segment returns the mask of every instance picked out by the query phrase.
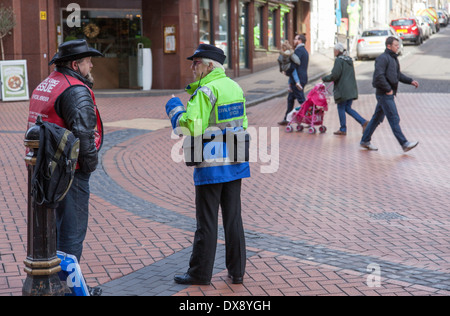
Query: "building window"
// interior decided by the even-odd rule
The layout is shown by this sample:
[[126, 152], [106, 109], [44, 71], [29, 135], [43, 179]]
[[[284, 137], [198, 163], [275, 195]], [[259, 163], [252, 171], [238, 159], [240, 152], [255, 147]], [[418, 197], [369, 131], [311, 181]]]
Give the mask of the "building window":
[[264, 38], [263, 33], [264, 35], [263, 18], [263, 13], [264, 7], [260, 6], [255, 3], [255, 7], [254, 26], [254, 44], [255, 48], [263, 48], [264, 44], [263, 40]]
[[290, 10], [288, 7], [282, 6], [281, 5], [280, 14], [280, 37], [282, 41], [284, 41], [288, 40], [289, 32], [288, 33], [289, 27], [289, 14]]
[[268, 29], [268, 40], [269, 48], [276, 48], [276, 37], [277, 31], [276, 18], [276, 14], [277, 10], [272, 8], [269, 10]]
[[104, 54], [106, 58], [98, 58], [94, 60], [95, 66], [93, 72], [95, 76], [97, 89], [133, 88], [137, 88], [137, 47], [138, 43], [143, 43], [145, 47], [149, 47], [150, 44], [148, 39], [142, 36], [142, 15], [141, 10], [127, 9], [90, 9], [81, 11], [81, 27], [69, 27], [66, 20], [71, 12], [61, 9], [62, 24], [63, 26], [62, 41], [67, 41], [75, 39], [86, 39], [89, 45], [95, 48]]
[[248, 7], [249, 7], [248, 3], [241, 0], [239, 3], [239, 62], [240, 68], [248, 68]]
[[200, 0], [199, 9], [199, 26], [200, 44], [210, 44], [211, 42], [212, 25], [211, 22], [211, 10], [212, 6], [211, 4], [211, 0]]
[[231, 1], [225, 0], [219, 0], [219, 28], [218, 33], [216, 30], [215, 37], [215, 46], [222, 49], [227, 56], [224, 66], [231, 64], [231, 55], [229, 49], [230, 45], [229, 45], [229, 26], [230, 22], [229, 19], [230, 15], [229, 14], [230, 10], [229, 3]]

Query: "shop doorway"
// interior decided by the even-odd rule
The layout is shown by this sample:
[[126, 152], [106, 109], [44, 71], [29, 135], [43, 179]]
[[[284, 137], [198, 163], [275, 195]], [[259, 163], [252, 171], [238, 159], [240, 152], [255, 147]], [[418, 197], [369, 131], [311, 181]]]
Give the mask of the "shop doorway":
[[81, 27], [69, 27], [67, 23], [67, 18], [70, 13], [63, 9], [61, 10], [62, 26], [61, 38], [57, 41], [62, 42], [75, 39], [86, 39], [90, 46], [98, 50], [104, 54], [106, 58], [93, 58], [94, 67], [92, 73], [95, 80], [94, 89], [138, 89], [137, 76], [137, 66], [138, 44], [143, 43], [145, 47], [150, 47], [149, 40], [142, 37], [142, 15], [141, 10], [133, 9], [89, 9], [81, 11]]

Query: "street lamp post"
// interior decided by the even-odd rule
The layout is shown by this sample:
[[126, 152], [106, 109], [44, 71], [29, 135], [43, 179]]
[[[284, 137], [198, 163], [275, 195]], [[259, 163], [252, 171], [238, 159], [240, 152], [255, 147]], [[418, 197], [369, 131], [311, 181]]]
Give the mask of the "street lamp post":
[[64, 295], [64, 288], [57, 273], [61, 270], [60, 261], [56, 254], [56, 230], [55, 209], [49, 208], [43, 205], [38, 205], [34, 200], [31, 193], [31, 183], [39, 145], [40, 126], [43, 122], [39, 116], [36, 124], [26, 132], [24, 144], [29, 150], [25, 158], [28, 171], [28, 190], [27, 255], [24, 261], [27, 276], [22, 289], [23, 296], [60, 296]]

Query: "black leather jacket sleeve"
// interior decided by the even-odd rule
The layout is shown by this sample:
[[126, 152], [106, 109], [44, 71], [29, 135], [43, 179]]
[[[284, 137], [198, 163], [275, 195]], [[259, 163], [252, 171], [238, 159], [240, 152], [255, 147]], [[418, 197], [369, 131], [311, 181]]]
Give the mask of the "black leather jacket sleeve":
[[98, 153], [95, 144], [95, 136], [94, 132], [97, 121], [93, 100], [89, 90], [84, 86], [78, 85], [74, 85], [65, 90], [59, 97], [55, 105], [55, 109], [58, 115], [63, 119], [66, 124], [68, 129], [80, 140], [80, 148], [78, 161], [81, 171], [88, 173], [95, 171], [98, 163]]

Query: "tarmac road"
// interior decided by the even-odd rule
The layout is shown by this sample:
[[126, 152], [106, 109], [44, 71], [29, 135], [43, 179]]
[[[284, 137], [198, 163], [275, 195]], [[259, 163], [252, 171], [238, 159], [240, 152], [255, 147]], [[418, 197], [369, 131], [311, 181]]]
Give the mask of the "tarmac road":
[[[421, 86], [417, 89], [408, 85], [401, 84], [399, 87], [399, 93], [450, 93], [450, 27], [446, 27], [419, 46], [408, 44], [404, 46], [405, 50], [403, 55], [399, 57], [401, 69], [402, 72], [418, 81]], [[367, 61], [356, 61], [357, 66], [356, 70], [358, 85], [359, 94], [368, 94], [375, 93], [371, 83], [374, 69], [374, 59]]]

